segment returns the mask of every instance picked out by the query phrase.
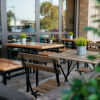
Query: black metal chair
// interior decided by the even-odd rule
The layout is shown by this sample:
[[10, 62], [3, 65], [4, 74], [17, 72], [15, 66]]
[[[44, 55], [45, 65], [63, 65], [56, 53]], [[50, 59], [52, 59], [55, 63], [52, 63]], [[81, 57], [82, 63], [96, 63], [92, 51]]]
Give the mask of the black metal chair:
[[[61, 74], [60, 68], [59, 65], [59, 60], [57, 59], [46, 56], [36, 55], [32, 54], [20, 53], [20, 54], [22, 58], [22, 63], [25, 68], [26, 72], [26, 79], [27, 91], [28, 93], [30, 89], [31, 91], [31, 92], [37, 99], [38, 93], [38, 92], [43, 93], [45, 93], [52, 90], [53, 89], [54, 89], [63, 84], [63, 82], [60, 82], [59, 78], [59, 74]], [[54, 73], [56, 77], [56, 80], [52, 80], [52, 79], [46, 81], [39, 85], [38, 82], [38, 70], [44, 71], [52, 73]], [[36, 71], [36, 87], [34, 88], [32, 88], [30, 80], [29, 71], [30, 67], [31, 69], [35, 69]], [[52, 67], [45, 66], [38, 62], [48, 63], [52, 63]], [[28, 62], [31, 60], [32, 61], [32, 60], [34, 61], [35, 59], [36, 63], [33, 62], [34, 63], [30, 62], [32, 63]]]

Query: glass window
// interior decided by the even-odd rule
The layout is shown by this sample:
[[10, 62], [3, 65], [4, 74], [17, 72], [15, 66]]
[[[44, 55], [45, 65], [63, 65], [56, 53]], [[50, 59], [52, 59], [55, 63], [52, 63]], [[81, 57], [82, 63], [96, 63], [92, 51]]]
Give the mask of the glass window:
[[2, 31], [1, 24], [1, 0], [0, 1], [0, 33]]
[[0, 36], [0, 58], [2, 55], [1, 51], [2, 45], [1, 46], [2, 39], [1, 34]]
[[7, 0], [7, 21], [8, 31], [11, 32], [35, 32], [36, 28], [35, 13], [35, 0]]
[[62, 28], [63, 30], [61, 31], [73, 31], [74, 29], [74, 0], [63, 0], [62, 7]]
[[[20, 36], [18, 35], [10, 35], [12, 36], [8, 36], [8, 42], [11, 43], [17, 42], [21, 42]], [[36, 35], [27, 35], [27, 42], [36, 42]]]
[[52, 32], [57, 32], [58, 30], [58, 19], [59, 5], [58, 7], [59, 3], [59, 0], [40, 0], [40, 31], [43, 32], [49, 32], [47, 31], [51, 32], [54, 31]]
[[[55, 34], [52, 34], [50, 37], [50, 43], [55, 43], [55, 44], [59, 42], [58, 41], [59, 35]], [[51, 41], [52, 39], [52, 42]]]
[[49, 35], [42, 34], [41, 36], [40, 34], [40, 42], [43, 43], [49, 43]]

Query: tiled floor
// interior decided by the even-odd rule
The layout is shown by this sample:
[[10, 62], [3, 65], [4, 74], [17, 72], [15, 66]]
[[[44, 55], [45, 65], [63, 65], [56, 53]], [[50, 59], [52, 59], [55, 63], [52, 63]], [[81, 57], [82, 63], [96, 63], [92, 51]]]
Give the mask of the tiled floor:
[[[15, 78], [10, 79], [12, 80], [8, 80], [8, 84], [6, 84], [10, 87], [17, 89], [19, 91], [26, 93], [26, 87], [25, 89], [26, 84], [25, 75], [20, 76]], [[50, 78], [54, 78], [54, 74], [49, 73], [40, 71], [39, 74], [39, 80], [40, 82], [45, 80], [46, 79]], [[75, 69], [70, 73], [70, 77], [69, 75], [68, 80], [70, 81], [74, 78], [79, 77], [77, 78], [81, 78], [81, 77], [79, 73], [75, 71]], [[30, 76], [32, 84], [35, 85], [35, 74], [32, 73]], [[67, 64], [61, 66], [63, 67], [65, 72], [67, 71]], [[0, 83], [2, 80], [1, 75], [0, 77]], [[62, 75], [61, 77], [63, 77]], [[82, 64], [81, 63], [81, 65], [82, 65]]]

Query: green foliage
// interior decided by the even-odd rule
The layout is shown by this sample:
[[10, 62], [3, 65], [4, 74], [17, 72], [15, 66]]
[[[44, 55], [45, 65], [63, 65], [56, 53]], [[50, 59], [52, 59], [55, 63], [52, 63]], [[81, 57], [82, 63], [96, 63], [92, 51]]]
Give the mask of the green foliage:
[[78, 46], [87, 46], [87, 40], [84, 38], [80, 38], [82, 37], [79, 38], [75, 40], [75, 44]]
[[95, 69], [96, 72], [100, 72], [100, 63], [98, 63]]
[[49, 39], [54, 40], [56, 39], [53, 34], [52, 36], [51, 34], [51, 38]]
[[66, 94], [67, 95], [60, 99], [63, 100], [100, 100], [100, 94], [99, 96], [100, 92], [100, 83], [98, 83], [98, 81], [94, 79], [89, 79], [87, 83], [87, 81], [84, 81], [80, 79], [73, 79], [72, 83], [70, 85], [70, 89], [69, 90], [65, 90], [62, 92]]
[[72, 35], [73, 37], [74, 33], [75, 32], [69, 32], [68, 35], [71, 36]]
[[57, 28], [58, 24], [58, 6], [52, 4], [51, 2], [46, 1], [44, 2], [43, 2], [40, 8], [40, 13], [42, 17], [40, 20], [40, 28], [43, 29], [48, 29], [46, 30], [52, 31], [52, 30]]
[[92, 60], [92, 61], [97, 59], [97, 57], [93, 55], [91, 55], [87, 57], [88, 59]]
[[12, 18], [14, 21], [15, 19], [15, 15], [10, 9], [7, 13], [7, 19], [8, 31], [11, 31], [11, 26], [10, 28], [11, 24], [10, 26]]
[[22, 33], [18, 36], [20, 36], [20, 38], [26, 38], [26, 33]]

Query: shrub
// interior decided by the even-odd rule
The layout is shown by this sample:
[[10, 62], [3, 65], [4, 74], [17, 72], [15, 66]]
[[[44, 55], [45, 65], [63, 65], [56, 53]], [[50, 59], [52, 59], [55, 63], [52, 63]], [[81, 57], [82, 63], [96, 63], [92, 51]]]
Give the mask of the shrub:
[[26, 38], [26, 33], [21, 33], [20, 36], [20, 38]]
[[78, 46], [87, 46], [87, 39], [83, 38], [79, 37], [81, 38], [79, 38], [75, 40], [75, 44]]
[[73, 32], [69, 32], [68, 35], [71, 36], [72, 35], [73, 37], [74, 33]]

